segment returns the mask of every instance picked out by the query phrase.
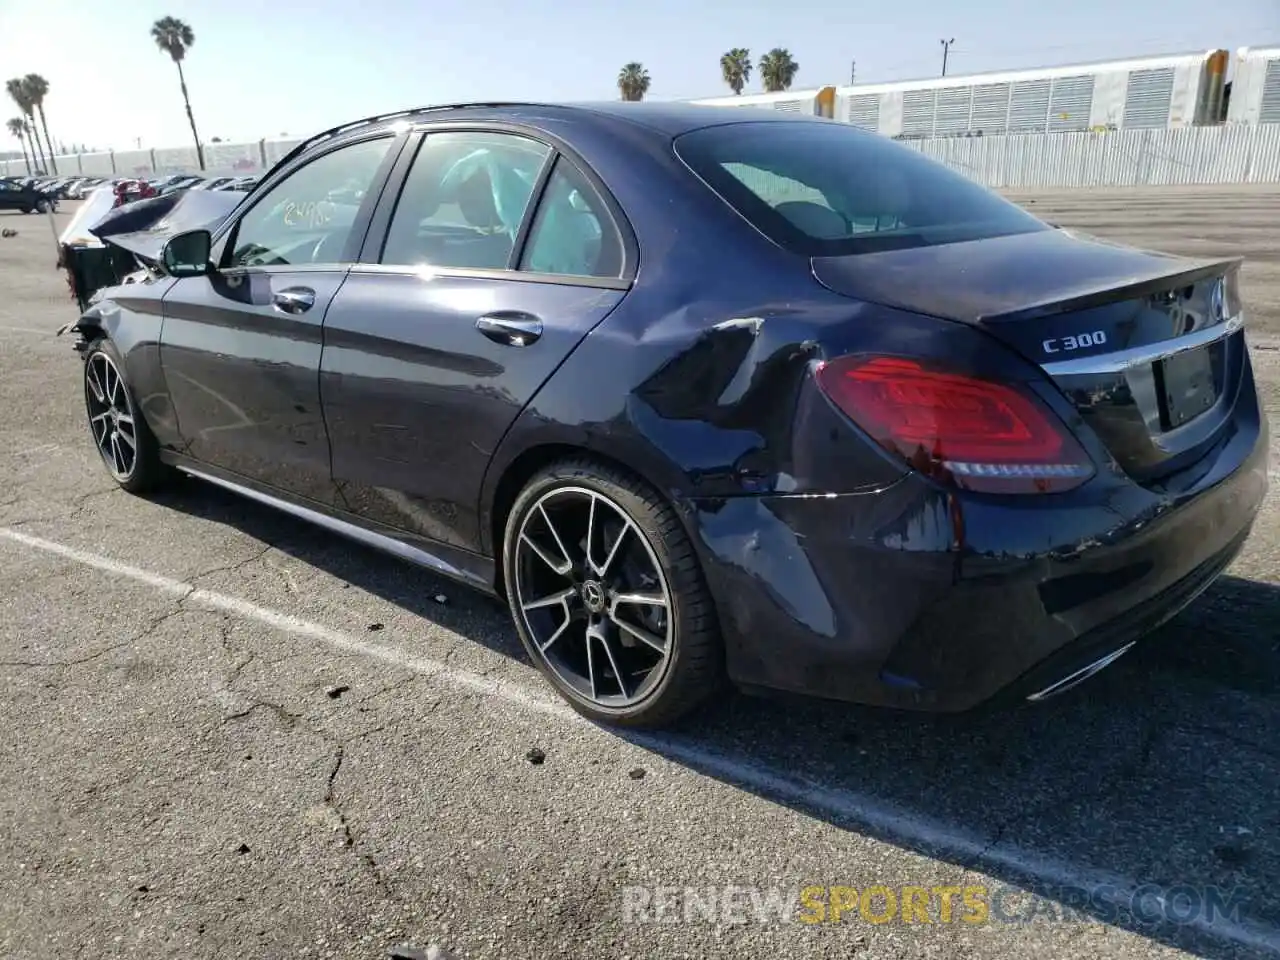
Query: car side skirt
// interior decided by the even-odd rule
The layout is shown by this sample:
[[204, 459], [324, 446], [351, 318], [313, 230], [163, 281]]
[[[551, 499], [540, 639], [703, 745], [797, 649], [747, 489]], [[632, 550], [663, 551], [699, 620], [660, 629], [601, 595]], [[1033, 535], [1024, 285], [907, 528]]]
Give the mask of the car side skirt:
[[345, 538], [404, 560], [495, 597], [495, 568], [493, 559], [429, 540], [392, 528], [370, 523], [351, 513], [336, 510], [255, 482], [244, 477], [164, 449], [160, 459], [184, 474], [207, 482], [308, 522]]

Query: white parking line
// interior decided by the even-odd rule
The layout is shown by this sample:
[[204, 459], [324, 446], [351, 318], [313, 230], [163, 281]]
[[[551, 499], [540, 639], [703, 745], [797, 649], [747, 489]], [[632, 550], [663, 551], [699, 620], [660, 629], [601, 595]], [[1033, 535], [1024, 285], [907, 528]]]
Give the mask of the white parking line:
[[[789, 804], [794, 804], [940, 859], [967, 864], [979, 872], [1001, 867], [1034, 884], [1087, 891], [1113, 906], [1128, 908], [1144, 886], [1133, 879], [1049, 857], [1005, 842], [992, 847], [989, 840], [964, 829], [849, 790], [833, 788], [745, 757], [736, 757], [713, 751], [685, 736], [660, 734], [616, 733], [602, 729], [604, 735], [617, 736], [698, 771]], [[462, 690], [480, 693], [568, 724], [592, 725], [566, 705], [531, 692], [517, 684], [496, 680], [397, 650], [391, 645], [361, 640], [321, 624], [135, 567], [106, 557], [8, 528], [0, 528], [0, 538], [148, 586], [183, 602], [257, 622], [281, 632], [431, 676]], [[1280, 937], [1280, 929], [1254, 923], [1199, 915], [1187, 925], [1203, 935], [1253, 949], [1272, 950]]]
[[56, 334], [56, 329], [44, 329], [21, 326], [5, 325], [0, 325], [0, 331], [46, 336], [52, 339]]
[[0, 537], [86, 565], [116, 576], [137, 581], [189, 604], [255, 621], [284, 633], [321, 642], [344, 652], [362, 655], [429, 676], [435, 676], [456, 687], [493, 696], [529, 709], [566, 719], [578, 719], [578, 715], [558, 702], [533, 695], [517, 685], [449, 667], [439, 661], [407, 654], [388, 645], [362, 641], [314, 622], [256, 605], [238, 598], [201, 588], [72, 547], [29, 535], [10, 528], [0, 528]]

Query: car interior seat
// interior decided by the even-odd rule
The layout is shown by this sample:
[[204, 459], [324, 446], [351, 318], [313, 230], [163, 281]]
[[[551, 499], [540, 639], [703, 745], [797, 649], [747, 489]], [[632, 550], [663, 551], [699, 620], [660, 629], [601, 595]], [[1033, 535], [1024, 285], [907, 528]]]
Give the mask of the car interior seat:
[[449, 244], [449, 265], [495, 268], [499, 264], [505, 267], [509, 261], [513, 247], [513, 239], [506, 230], [499, 214], [489, 173], [480, 166], [461, 179], [453, 192], [453, 199], [467, 224], [477, 230], [477, 235], [454, 239]]
[[837, 239], [849, 236], [852, 231], [850, 222], [841, 214], [828, 206], [811, 201], [783, 201], [774, 207], [775, 212], [782, 216], [799, 229], [810, 236], [823, 239]]

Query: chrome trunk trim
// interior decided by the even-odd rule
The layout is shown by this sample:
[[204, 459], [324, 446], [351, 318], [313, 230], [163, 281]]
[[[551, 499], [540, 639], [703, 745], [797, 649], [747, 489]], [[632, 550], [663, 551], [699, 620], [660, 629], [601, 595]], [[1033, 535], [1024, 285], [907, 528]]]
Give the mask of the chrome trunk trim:
[[1239, 313], [1219, 324], [1155, 343], [1083, 358], [1058, 361], [1041, 365], [1042, 369], [1052, 377], [1125, 373], [1135, 367], [1141, 367], [1186, 351], [1206, 346], [1228, 337], [1244, 327], [1244, 313]]

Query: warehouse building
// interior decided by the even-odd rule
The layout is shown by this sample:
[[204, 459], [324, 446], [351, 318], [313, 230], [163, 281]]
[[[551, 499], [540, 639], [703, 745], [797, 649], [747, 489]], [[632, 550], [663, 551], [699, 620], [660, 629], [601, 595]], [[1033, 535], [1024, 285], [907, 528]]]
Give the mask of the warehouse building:
[[762, 107], [830, 116], [888, 136], [904, 138], [1074, 132], [1091, 130], [1171, 128], [1218, 123], [1224, 119], [1225, 86], [1229, 55], [1225, 49], [1204, 52], [1025, 70], [767, 94], [711, 98], [698, 103]]
[[1227, 117], [1229, 123], [1241, 124], [1280, 123], [1280, 47], [1263, 48], [1242, 48], [1238, 51], [1233, 67], [1229, 107]]

